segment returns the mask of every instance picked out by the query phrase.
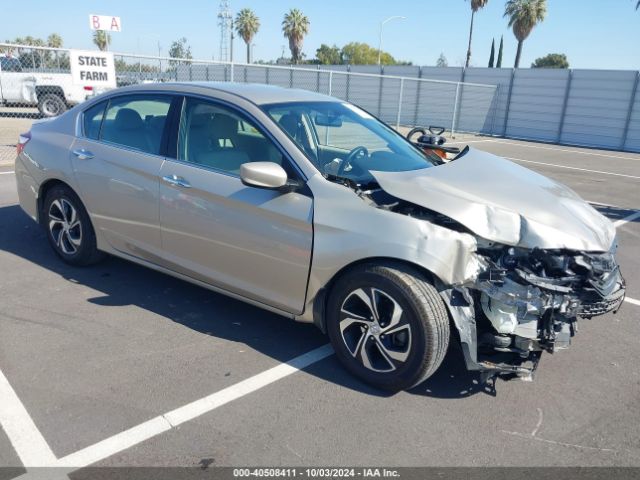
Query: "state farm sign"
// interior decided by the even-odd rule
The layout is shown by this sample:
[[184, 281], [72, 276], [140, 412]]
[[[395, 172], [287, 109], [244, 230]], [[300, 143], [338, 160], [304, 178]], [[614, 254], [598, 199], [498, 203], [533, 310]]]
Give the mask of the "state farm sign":
[[111, 88], [115, 88], [116, 84], [114, 55], [109, 52], [83, 51], [74, 50], [70, 50], [70, 62], [72, 79], [74, 84], [87, 86]]

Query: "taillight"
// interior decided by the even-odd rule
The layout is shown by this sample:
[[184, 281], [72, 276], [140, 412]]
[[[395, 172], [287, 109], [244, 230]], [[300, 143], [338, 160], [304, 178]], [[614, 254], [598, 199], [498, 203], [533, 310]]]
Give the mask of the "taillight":
[[19, 135], [19, 140], [16, 146], [18, 154], [22, 153], [27, 143], [30, 141], [31, 137], [31, 132], [27, 132]]
[[83, 87], [85, 91], [93, 91], [93, 86], [85, 86]]

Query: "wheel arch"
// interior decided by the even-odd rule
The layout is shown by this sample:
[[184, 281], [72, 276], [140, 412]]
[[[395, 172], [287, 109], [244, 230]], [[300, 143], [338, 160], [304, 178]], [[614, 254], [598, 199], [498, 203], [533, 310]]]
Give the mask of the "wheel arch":
[[44, 182], [40, 185], [38, 193], [37, 206], [38, 222], [41, 223], [42, 221], [42, 216], [44, 205], [44, 201], [49, 191], [56, 186], [60, 185], [65, 187], [72, 191], [80, 200], [84, 206], [85, 205], [77, 191], [70, 185], [66, 182], [58, 178], [50, 178]]
[[367, 264], [387, 265], [396, 267], [410, 268], [425, 276], [430, 282], [442, 284], [442, 281], [433, 272], [421, 265], [407, 260], [392, 257], [379, 256], [363, 258], [352, 262], [344, 266], [334, 274], [326, 284], [318, 290], [313, 302], [313, 323], [324, 333], [326, 333], [326, 320], [325, 315], [327, 302], [333, 288], [338, 279], [354, 269]]
[[60, 97], [62, 101], [66, 104], [67, 103], [65, 97], [64, 91], [62, 87], [57, 85], [37, 85], [35, 88], [36, 96], [39, 100], [41, 96], [48, 94], [54, 94]]

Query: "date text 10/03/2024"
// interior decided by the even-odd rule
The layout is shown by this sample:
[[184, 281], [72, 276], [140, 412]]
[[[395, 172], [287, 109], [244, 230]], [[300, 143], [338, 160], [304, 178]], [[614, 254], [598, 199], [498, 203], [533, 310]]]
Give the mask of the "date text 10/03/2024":
[[233, 474], [234, 478], [250, 477], [277, 478], [277, 477], [294, 478], [334, 478], [338, 479], [343, 478], [399, 478], [400, 474], [397, 470], [384, 468], [328, 468], [323, 468], [237, 468], [233, 469]]

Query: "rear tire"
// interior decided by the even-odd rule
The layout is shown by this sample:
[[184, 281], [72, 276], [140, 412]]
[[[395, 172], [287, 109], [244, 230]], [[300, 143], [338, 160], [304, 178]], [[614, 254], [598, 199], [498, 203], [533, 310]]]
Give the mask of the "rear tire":
[[432, 375], [440, 365], [447, 351], [450, 335], [448, 314], [443, 300], [424, 274], [416, 269], [400, 264], [368, 264], [356, 267], [338, 279], [331, 291], [328, 299], [326, 324], [328, 333], [337, 356], [346, 369], [359, 378], [374, 387], [389, 391], [398, 391], [414, 387]]
[[42, 225], [46, 229], [49, 242], [56, 253], [66, 263], [77, 266], [84, 266], [96, 263], [104, 258], [104, 253], [98, 250], [95, 233], [87, 212], [77, 195], [69, 188], [63, 185], [58, 185], [51, 188], [46, 194], [43, 204], [43, 209], [41, 213]]
[[53, 93], [50, 93], [38, 96], [38, 109], [42, 116], [47, 118], [59, 116], [67, 110], [67, 106], [63, 98], [60, 97], [60, 95]]

